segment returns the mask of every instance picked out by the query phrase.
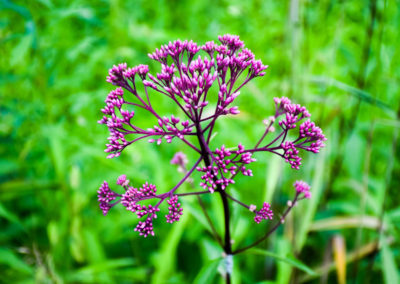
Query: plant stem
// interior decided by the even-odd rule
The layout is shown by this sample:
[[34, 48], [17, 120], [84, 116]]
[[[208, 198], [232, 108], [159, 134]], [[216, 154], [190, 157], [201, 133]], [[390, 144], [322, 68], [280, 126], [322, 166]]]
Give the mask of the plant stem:
[[214, 237], [220, 245], [222, 247], [223, 247], [223, 243], [214, 226], [212, 222], [210, 217], [207, 212], [204, 204], [199, 195], [197, 195], [197, 197], [198, 201], [207, 220], [209, 224]]
[[[220, 194], [222, 200], [224, 212], [224, 219], [225, 227], [224, 244], [223, 249], [226, 255], [232, 255], [232, 251], [230, 231], [230, 215], [229, 206], [226, 194], [221, 188], [221, 187], [218, 183], [216, 191]], [[212, 154], [205, 140], [201, 126], [199, 122], [194, 122], [197, 130], [197, 134], [201, 150], [201, 154], [204, 161], [207, 167], [211, 165], [210, 156]], [[231, 283], [231, 275], [229, 270], [227, 268], [226, 275], [226, 283]]]
[[181, 197], [184, 196], [195, 195], [208, 194], [211, 192], [208, 190], [204, 191], [200, 191], [194, 192], [181, 193], [177, 194], [174, 195]]
[[226, 196], [233, 201], [246, 208], [246, 209], [250, 209], [250, 206], [249, 206], [242, 202], [238, 200], [232, 196], [226, 193], [225, 194]]
[[[225, 241], [224, 250], [227, 255], [232, 255], [232, 250], [230, 232], [230, 218], [229, 206], [227, 198], [225, 192], [221, 190], [218, 191], [221, 195], [222, 200], [224, 209], [224, 213], [225, 233]], [[231, 279], [230, 270], [229, 272], [227, 267], [226, 276], [226, 283], [231, 283]]]
[[[196, 195], [198, 201], [202, 211], [211, 229], [212, 234], [213, 236], [217, 241], [222, 248], [223, 246], [222, 240], [220, 237], [217, 232], [207, 211], [203, 201], [202, 200], [200, 196], [202, 194], [208, 194], [212, 193], [208, 190], [204, 191], [201, 191], [185, 193], [176, 194], [176, 195], [181, 197], [183, 196], [187, 196]], [[195, 189], [195, 185], [194, 185], [193, 181], [188, 181], [193, 189]], [[184, 169], [186, 174], [188, 173], [186, 169]], [[202, 159], [201, 157], [200, 160]]]
[[233, 255], [241, 253], [257, 245], [267, 239], [272, 233], [276, 231], [283, 222], [284, 221], [286, 217], [299, 199], [299, 193], [296, 193], [296, 195], [292, 202], [291, 206], [288, 206], [288, 207], [285, 211], [282, 216], [272, 228], [262, 237], [256, 241], [249, 245], [237, 250], [232, 252]]

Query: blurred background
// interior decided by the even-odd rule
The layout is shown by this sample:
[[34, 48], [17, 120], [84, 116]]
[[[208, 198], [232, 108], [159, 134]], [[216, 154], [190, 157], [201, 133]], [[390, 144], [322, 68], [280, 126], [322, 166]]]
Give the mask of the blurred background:
[[[399, 283], [400, 250], [399, 246], [400, 212], [399, 204], [400, 170], [399, 128], [400, 124], [400, 53], [399, 46], [400, 4], [395, 0], [346, 1], [330, 0], [252, 1], [165, 1], [118, 1], [44, 0], [16, 1], [0, 0], [0, 261], [0, 283], [221, 283], [221, 250], [213, 239], [196, 200], [189, 197], [183, 200], [184, 218], [172, 226], [159, 218], [154, 224], [156, 236], [143, 239], [133, 230], [137, 223], [137, 217], [123, 208], [114, 208], [105, 218], [99, 211], [96, 192], [104, 179], [114, 185], [116, 177], [125, 173], [137, 186], [146, 181], [156, 184], [160, 192], [170, 189], [182, 176], [169, 161], [183, 145], [177, 142], [158, 146], [146, 143], [136, 143], [116, 159], [108, 160], [104, 151], [108, 130], [98, 123], [106, 95], [113, 87], [104, 81], [112, 64], [126, 62], [130, 65], [148, 64], [153, 75], [160, 68], [146, 56], [157, 47], [174, 39], [191, 39], [201, 44], [225, 33], [237, 34], [262, 62], [270, 66], [265, 77], [254, 80], [242, 91], [238, 101], [241, 115], [219, 121], [214, 147], [223, 143], [231, 148], [241, 141], [245, 145], [253, 144], [263, 131], [262, 120], [273, 113], [273, 97], [285, 96], [307, 107], [328, 138], [327, 145], [318, 155], [303, 155], [303, 167], [297, 172], [281, 159], [270, 155], [257, 155], [258, 162], [251, 166], [255, 177], [240, 177], [230, 192], [245, 202], [260, 206], [265, 201], [271, 202], [277, 217], [293, 194], [292, 184], [297, 178], [311, 183], [313, 198], [299, 205], [276, 233], [260, 246], [256, 254], [245, 254], [234, 257], [234, 283], [374, 283]], [[269, 224], [255, 224], [249, 212], [233, 205], [232, 229], [235, 248], [242, 247], [263, 234]], [[203, 199], [218, 230], [223, 233], [223, 223], [219, 197], [212, 195]], [[160, 113], [171, 114], [177, 109], [161, 98], [157, 106]], [[149, 123], [149, 117], [137, 117], [144, 123]], [[188, 153], [190, 162], [196, 158]]]

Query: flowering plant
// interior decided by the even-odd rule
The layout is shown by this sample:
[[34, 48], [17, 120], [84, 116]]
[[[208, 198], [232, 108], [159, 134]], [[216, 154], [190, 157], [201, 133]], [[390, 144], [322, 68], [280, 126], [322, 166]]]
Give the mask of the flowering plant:
[[[161, 64], [161, 72], [152, 76], [147, 65], [140, 65], [130, 68], [124, 63], [110, 69], [106, 81], [118, 87], [105, 98], [106, 105], [101, 111], [105, 114], [99, 123], [107, 125], [110, 135], [106, 150], [109, 158], [117, 157], [128, 146], [137, 141], [146, 139], [151, 143], [169, 143], [174, 139], [179, 140], [191, 150], [197, 152], [199, 159], [187, 170], [188, 161], [185, 154], [179, 151], [170, 163], [178, 165], [180, 171], [185, 174], [181, 181], [169, 191], [158, 193], [156, 186], [147, 182], [141, 186], [131, 184], [125, 175], [121, 175], [116, 182], [122, 189], [122, 195], [111, 189], [106, 181], [101, 186], [98, 192], [98, 199], [104, 215], [114, 206], [120, 203], [143, 220], [138, 223], [135, 229], [142, 236], [154, 235], [153, 224], [161, 205], [166, 201], [169, 212], [165, 217], [168, 223], [178, 222], [183, 211], [179, 198], [186, 196], [196, 195], [201, 203], [200, 195], [217, 192], [221, 197], [224, 209], [225, 230], [224, 241], [219, 237], [202, 203], [202, 208], [209, 221], [215, 237], [220, 244], [229, 260], [232, 256], [256, 245], [265, 239], [277, 229], [296, 202], [302, 199], [311, 197], [310, 188], [304, 181], [294, 182], [295, 193], [285, 212], [264, 236], [249, 246], [233, 251], [230, 233], [230, 225], [229, 200], [237, 203], [254, 213], [254, 222], [259, 223], [265, 220], [271, 220], [275, 217], [269, 203], [264, 202], [259, 210], [253, 205], [247, 205], [229, 194], [228, 189], [238, 175], [253, 176], [249, 165], [256, 161], [253, 157], [254, 152], [269, 152], [280, 156], [294, 169], [299, 169], [302, 159], [299, 152], [306, 151], [318, 153], [326, 139], [321, 130], [309, 119], [310, 115], [305, 107], [293, 103], [286, 97], [274, 98], [275, 114], [265, 121], [265, 130], [253, 147], [246, 147], [240, 143], [236, 148], [229, 149], [223, 145], [214, 149], [210, 142], [217, 119], [223, 116], [239, 114], [239, 109], [234, 104], [242, 88], [253, 79], [264, 76], [267, 68], [260, 60], [256, 60], [254, 54], [246, 48], [238, 36], [226, 35], [219, 37], [220, 44], [210, 41], [201, 46], [192, 41], [173, 41], [157, 50], [148, 56]], [[166, 116], [159, 114], [153, 106], [151, 92], [155, 92], [167, 97], [178, 106], [184, 118], [172, 115]], [[145, 130], [134, 123], [135, 108], [144, 110], [156, 121], [156, 125]], [[202, 173], [200, 186], [205, 190], [179, 193], [180, 186], [186, 181], [194, 182], [189, 178], [195, 170]], [[230, 281], [231, 268], [226, 267], [226, 280]], [[144, 200], [156, 200], [152, 205], [143, 205]], [[266, 142], [267, 135], [271, 133], [275, 135]], [[140, 92], [138, 86], [141, 82], [144, 91]], [[217, 91], [212, 90], [212, 86], [217, 86]]]

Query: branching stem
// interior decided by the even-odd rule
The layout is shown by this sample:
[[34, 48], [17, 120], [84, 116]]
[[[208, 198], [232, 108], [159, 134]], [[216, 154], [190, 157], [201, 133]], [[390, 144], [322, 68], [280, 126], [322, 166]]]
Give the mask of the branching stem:
[[233, 255], [241, 253], [253, 247], [254, 247], [265, 240], [274, 232], [275, 232], [284, 221], [286, 217], [299, 199], [299, 193], [296, 193], [295, 197], [291, 202], [291, 206], [288, 206], [287, 208], [280, 218], [270, 230], [262, 237], [257, 240], [251, 244], [242, 248], [236, 250], [232, 252]]

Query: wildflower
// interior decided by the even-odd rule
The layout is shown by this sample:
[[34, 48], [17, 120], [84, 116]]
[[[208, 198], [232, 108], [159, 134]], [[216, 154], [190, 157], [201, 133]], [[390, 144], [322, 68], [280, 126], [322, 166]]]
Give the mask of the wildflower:
[[[153, 222], [165, 201], [168, 205], [168, 213], [165, 217], [168, 223], [178, 222], [183, 211], [177, 197], [218, 192], [226, 199], [228, 195], [227, 191], [238, 175], [253, 176], [251, 168], [256, 153], [267, 152], [281, 156], [293, 169], [299, 169], [302, 162], [301, 152], [306, 151], [318, 153], [326, 140], [322, 131], [310, 118], [310, 114], [304, 106], [292, 103], [287, 97], [274, 98], [275, 114], [264, 121], [265, 132], [253, 148], [240, 144], [233, 148], [224, 146], [212, 147], [210, 143], [216, 122], [220, 117], [238, 115], [240, 111], [237, 102], [242, 88], [253, 79], [264, 76], [268, 67], [249, 50], [239, 36], [226, 34], [218, 37], [219, 43], [212, 41], [200, 45], [190, 40], [175, 40], [163, 45], [148, 55], [150, 59], [157, 61], [161, 66], [159, 73], [152, 73], [147, 65], [142, 64], [130, 67], [125, 63], [115, 65], [110, 69], [106, 80], [116, 87], [106, 97], [104, 106], [101, 110], [103, 117], [97, 122], [106, 126], [109, 132], [105, 151], [108, 159], [118, 157], [129, 146], [142, 140], [159, 145], [166, 143], [178, 142], [187, 146], [199, 156], [198, 160], [191, 168], [187, 168], [188, 162], [187, 156], [182, 152], [176, 153], [170, 163], [178, 166], [178, 170], [186, 175], [171, 190], [159, 194], [155, 185], [145, 182], [141, 187], [131, 184], [126, 175], [119, 176], [116, 183], [123, 187], [124, 192], [119, 194], [110, 189], [107, 182], [103, 183], [98, 192], [100, 207], [104, 215], [115, 205], [120, 203], [129, 211], [137, 215], [140, 220], [134, 230], [143, 236], [154, 235]], [[153, 106], [155, 93], [165, 97], [178, 108], [181, 114], [159, 114]], [[263, 220], [272, 219], [273, 215], [270, 204], [265, 202], [259, 211], [254, 204], [249, 206], [233, 198], [231, 199], [255, 213], [254, 221], [259, 223]], [[194, 171], [201, 173], [200, 186], [206, 190], [200, 192], [176, 193], [183, 183], [192, 179], [190, 177]], [[296, 197], [310, 198], [309, 185], [298, 180], [294, 185], [297, 193]], [[137, 124], [136, 115], [147, 114], [145, 127]], [[274, 135], [270, 142], [265, 142], [267, 134]]]

